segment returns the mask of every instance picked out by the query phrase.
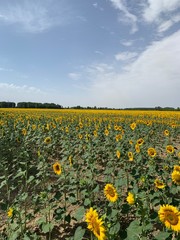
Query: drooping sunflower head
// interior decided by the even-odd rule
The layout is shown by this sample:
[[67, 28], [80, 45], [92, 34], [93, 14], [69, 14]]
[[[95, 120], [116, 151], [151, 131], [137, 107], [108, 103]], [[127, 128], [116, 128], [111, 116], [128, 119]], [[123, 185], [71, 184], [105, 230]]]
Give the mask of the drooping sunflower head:
[[168, 228], [178, 232], [180, 231], [180, 213], [177, 208], [171, 205], [164, 205], [160, 206], [160, 208], [158, 212], [159, 218], [165, 225]]
[[165, 188], [165, 184], [163, 183], [164, 182], [158, 179], [155, 179], [154, 183], [156, 188], [161, 189]]
[[133, 193], [129, 192], [128, 191], [128, 195], [126, 199], [128, 203], [128, 204], [133, 205], [135, 202], [135, 198]]
[[51, 137], [46, 137], [44, 141], [44, 143], [49, 144], [51, 143]]
[[174, 170], [171, 175], [172, 179], [172, 180], [175, 184], [180, 185], [180, 171]]
[[55, 174], [60, 175], [62, 171], [61, 166], [59, 162], [57, 162], [53, 164], [53, 169]]
[[106, 184], [106, 186], [104, 188], [104, 193], [107, 199], [111, 202], [116, 202], [118, 198], [118, 194], [115, 187], [111, 184]]
[[170, 154], [174, 153], [174, 147], [171, 145], [167, 145], [166, 148], [167, 153], [171, 153]]
[[148, 155], [151, 157], [155, 157], [156, 155], [157, 154], [155, 149], [153, 148], [148, 148]]

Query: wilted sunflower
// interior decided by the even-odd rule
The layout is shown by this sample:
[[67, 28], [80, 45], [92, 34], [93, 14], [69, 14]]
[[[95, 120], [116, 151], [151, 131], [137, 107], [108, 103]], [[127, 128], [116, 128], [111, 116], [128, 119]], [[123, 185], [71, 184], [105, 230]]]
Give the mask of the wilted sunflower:
[[135, 202], [134, 194], [133, 194], [130, 192], [128, 192], [128, 195], [126, 199], [128, 203], [128, 204], [133, 205]]
[[120, 153], [119, 149], [118, 151], [117, 149], [116, 154], [117, 158], [119, 159], [121, 154]]
[[145, 141], [141, 138], [137, 140], [137, 144], [141, 146], [144, 142]]
[[62, 171], [60, 163], [57, 162], [53, 164], [53, 168], [54, 172], [58, 175], [60, 175]]
[[14, 210], [12, 209], [14, 208], [9, 208], [7, 214], [9, 218], [12, 218]]
[[168, 228], [178, 232], [180, 231], [180, 213], [177, 208], [171, 205], [164, 205], [160, 206], [160, 208], [158, 212], [159, 218], [165, 225]]
[[129, 161], [133, 161], [134, 160], [133, 155], [133, 153], [132, 152], [128, 152], [128, 155]]
[[165, 184], [163, 183], [164, 182], [158, 179], [155, 179], [154, 183], [156, 188], [161, 189], [165, 188]]
[[171, 175], [172, 179], [172, 180], [175, 184], [180, 185], [180, 171], [174, 170]]
[[94, 234], [97, 238], [99, 240], [104, 240], [106, 239], [105, 230], [104, 225], [103, 227], [103, 222], [101, 218], [98, 218], [98, 214], [96, 210], [93, 210], [92, 206], [87, 212], [85, 216], [85, 221], [86, 221], [88, 225], [87, 228], [94, 233]]
[[166, 148], [167, 153], [171, 153], [170, 154], [174, 153], [174, 147], [171, 145], [167, 145]]
[[148, 155], [151, 157], [155, 157], [156, 155], [157, 154], [155, 149], [153, 148], [149, 148], [148, 151]]
[[118, 196], [117, 192], [115, 188], [112, 184], [106, 184], [106, 186], [104, 188], [104, 193], [107, 199], [111, 202], [116, 202], [118, 198]]
[[48, 144], [51, 143], [51, 137], [46, 137], [44, 141], [44, 143]]
[[130, 126], [130, 127], [133, 131], [136, 127], [136, 123], [134, 121]]

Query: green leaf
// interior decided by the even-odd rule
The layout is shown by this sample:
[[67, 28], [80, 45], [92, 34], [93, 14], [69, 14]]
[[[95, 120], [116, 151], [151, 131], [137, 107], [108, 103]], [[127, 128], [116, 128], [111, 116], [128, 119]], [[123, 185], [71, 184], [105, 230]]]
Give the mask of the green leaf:
[[82, 220], [83, 217], [85, 213], [85, 210], [83, 206], [81, 207], [79, 207], [74, 216], [78, 222], [79, 221]]
[[160, 232], [156, 237], [155, 235], [155, 239], [158, 240], [163, 240], [167, 239], [170, 235], [172, 233], [164, 232]]
[[83, 237], [85, 232], [85, 229], [81, 229], [83, 228], [80, 226], [76, 229], [74, 236], [74, 240], [82, 240]]
[[46, 223], [42, 224], [42, 232], [45, 233], [51, 232], [54, 226], [54, 224], [52, 223]]
[[131, 240], [134, 239], [132, 240], [140, 239], [139, 236], [140, 234], [141, 236], [142, 230], [142, 226], [139, 225], [139, 221], [138, 220], [134, 220], [134, 221], [130, 223], [129, 227], [127, 229], [127, 240]]
[[120, 228], [120, 224], [118, 221], [116, 224], [110, 227], [110, 231], [108, 232], [112, 235], [115, 235], [119, 232]]

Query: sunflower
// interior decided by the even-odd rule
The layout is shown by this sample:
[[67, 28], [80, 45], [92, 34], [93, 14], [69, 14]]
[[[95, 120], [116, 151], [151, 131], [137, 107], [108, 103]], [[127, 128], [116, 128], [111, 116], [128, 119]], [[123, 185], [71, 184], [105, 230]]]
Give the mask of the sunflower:
[[134, 121], [130, 126], [130, 127], [133, 131], [136, 127], [136, 123]]
[[9, 208], [7, 214], [9, 218], [12, 218], [14, 210], [12, 209], [14, 208]]
[[168, 130], [164, 130], [164, 134], [165, 136], [169, 136], [169, 131]]
[[46, 137], [44, 141], [44, 143], [48, 144], [51, 143], [51, 137]]
[[24, 127], [22, 130], [22, 133], [25, 137], [27, 135], [27, 131]]
[[73, 165], [72, 156], [71, 154], [68, 159], [69, 161], [70, 166], [72, 166]]
[[104, 188], [104, 193], [107, 199], [111, 202], [116, 202], [118, 198], [118, 196], [117, 192], [115, 188], [112, 184], [106, 184], [106, 186]]
[[60, 175], [62, 171], [60, 163], [57, 162], [53, 164], [53, 168], [54, 172], [58, 175]]
[[117, 149], [116, 154], [116, 155], [119, 160], [120, 156], [120, 151], [118, 150]]
[[171, 145], [167, 145], [166, 148], [167, 153], [171, 153], [170, 154], [174, 153], [174, 147]]
[[175, 184], [180, 185], [180, 171], [174, 170], [171, 175], [172, 179], [172, 180]]
[[133, 153], [132, 152], [128, 152], [129, 161], [133, 161], [134, 160], [133, 155]]
[[140, 153], [140, 148], [138, 144], [136, 144], [135, 147], [136, 152], [139, 153]]
[[128, 204], [133, 205], [135, 202], [134, 194], [133, 194], [130, 192], [128, 192], [128, 195], [126, 199], [128, 203]]
[[156, 188], [161, 189], [165, 188], [165, 184], [160, 180], [159, 179], [155, 179], [154, 183]]
[[137, 144], [141, 146], [144, 142], [145, 141], [141, 138], [137, 140]]
[[176, 165], [175, 164], [174, 169], [175, 171], [179, 171], [180, 173], [180, 166]]
[[107, 137], [109, 134], [109, 130], [107, 129], [105, 129], [104, 133]]
[[155, 157], [156, 155], [157, 154], [155, 149], [153, 148], [149, 148], [148, 151], [148, 155], [151, 157]]
[[93, 210], [92, 206], [87, 212], [85, 216], [85, 221], [86, 221], [88, 225], [87, 228], [94, 233], [94, 234], [97, 238], [99, 240], [104, 240], [106, 239], [105, 232], [105, 228], [104, 228], [102, 219], [98, 217], [98, 214], [96, 210]]
[[177, 208], [171, 205], [167, 205], [169, 204], [160, 206], [160, 208], [158, 212], [159, 218], [165, 225], [168, 228], [178, 232], [180, 231], [180, 213]]

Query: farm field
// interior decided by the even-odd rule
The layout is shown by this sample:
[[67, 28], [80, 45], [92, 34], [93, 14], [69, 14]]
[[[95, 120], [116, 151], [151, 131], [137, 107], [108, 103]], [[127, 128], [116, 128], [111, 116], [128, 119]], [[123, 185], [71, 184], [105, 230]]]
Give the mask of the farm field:
[[70, 109], [52, 110], [22, 109], [0, 109], [0, 218], [0, 239], [14, 240], [18, 239], [29, 240], [54, 239], [85, 240], [90, 239], [107, 240], [167, 240], [180, 240], [180, 126], [180, 111], [151, 111], [105, 110], [74, 110]]

